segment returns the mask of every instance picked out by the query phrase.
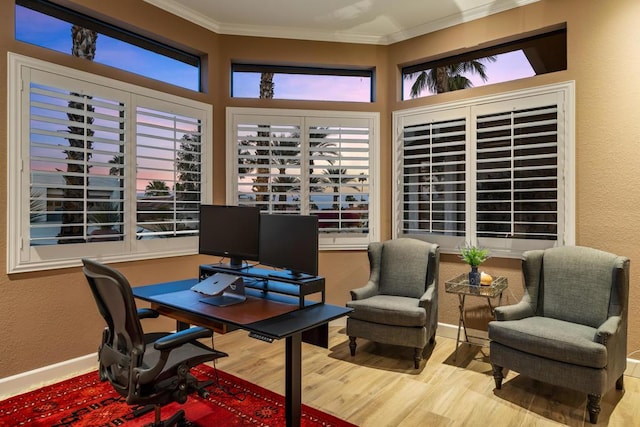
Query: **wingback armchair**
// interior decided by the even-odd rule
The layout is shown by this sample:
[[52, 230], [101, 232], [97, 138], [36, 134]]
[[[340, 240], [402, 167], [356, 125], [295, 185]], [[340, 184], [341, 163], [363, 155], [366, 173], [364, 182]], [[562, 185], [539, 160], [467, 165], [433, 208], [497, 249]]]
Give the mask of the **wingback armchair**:
[[523, 375], [548, 383], [586, 393], [590, 423], [597, 423], [600, 407], [601, 396], [615, 385], [618, 390], [623, 390], [623, 375], [626, 365], [629, 262], [628, 258], [590, 248], [573, 246], [525, 252], [522, 263], [525, 292], [521, 301], [515, 305], [496, 307], [496, 320], [489, 323], [490, 355], [496, 388], [500, 390], [503, 379], [503, 368], [509, 368]]
[[359, 337], [376, 342], [414, 348], [414, 367], [418, 369], [425, 348], [429, 342], [433, 343], [437, 326], [439, 249], [438, 245], [411, 238], [401, 238], [382, 242], [371, 242], [368, 247], [368, 255], [370, 266], [370, 278], [365, 286], [350, 291], [352, 299], [346, 306], [354, 309], [347, 317], [347, 334], [350, 339], [350, 352], [353, 357], [356, 351], [356, 338]]

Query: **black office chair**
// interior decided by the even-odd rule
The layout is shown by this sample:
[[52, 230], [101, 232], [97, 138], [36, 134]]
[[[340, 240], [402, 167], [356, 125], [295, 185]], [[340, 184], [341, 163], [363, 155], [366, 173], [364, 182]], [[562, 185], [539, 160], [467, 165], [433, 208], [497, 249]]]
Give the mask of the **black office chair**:
[[144, 333], [140, 322], [141, 318], [155, 318], [160, 314], [150, 309], [137, 309], [129, 282], [120, 272], [95, 261], [83, 259], [83, 270], [95, 299], [100, 313], [107, 323], [99, 350], [99, 371], [101, 380], [108, 380], [119, 394], [125, 397], [129, 405], [145, 406], [152, 405], [155, 410], [155, 420], [153, 426], [176, 426], [186, 422], [183, 409], [179, 411], [167, 420], [161, 422], [161, 406], [172, 402], [185, 403], [189, 394], [195, 391], [207, 394], [195, 377], [189, 373], [191, 367], [226, 356], [225, 353], [211, 349], [195, 340], [212, 336], [212, 331], [201, 327], [195, 327], [175, 333]]

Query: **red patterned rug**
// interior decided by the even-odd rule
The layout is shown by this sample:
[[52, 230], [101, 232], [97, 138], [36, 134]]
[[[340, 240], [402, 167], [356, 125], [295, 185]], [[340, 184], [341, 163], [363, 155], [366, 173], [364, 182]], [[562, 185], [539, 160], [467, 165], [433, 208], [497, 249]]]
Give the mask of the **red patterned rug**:
[[[0, 426], [34, 426], [111, 427], [124, 425], [134, 427], [152, 423], [154, 418], [153, 411], [136, 418], [132, 414], [132, 408], [116, 393], [108, 382], [100, 382], [97, 372], [92, 372], [1, 401], [0, 402]], [[282, 396], [231, 375], [204, 365], [192, 369], [192, 373], [200, 380], [213, 380], [215, 385], [209, 386], [210, 395], [207, 400], [194, 393], [183, 406], [176, 403], [165, 406], [162, 411], [162, 419], [166, 418], [180, 409], [184, 409], [190, 427], [231, 426], [285, 426], [284, 400]], [[354, 425], [303, 404], [301, 426], [327, 426], [346, 427]]]

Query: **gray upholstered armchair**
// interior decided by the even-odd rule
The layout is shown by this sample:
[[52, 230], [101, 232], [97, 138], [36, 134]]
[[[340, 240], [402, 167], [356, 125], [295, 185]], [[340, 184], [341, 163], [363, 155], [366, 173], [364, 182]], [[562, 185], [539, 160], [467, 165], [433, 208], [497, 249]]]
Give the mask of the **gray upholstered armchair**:
[[501, 388], [504, 368], [509, 368], [523, 375], [548, 383], [587, 393], [587, 406], [591, 423], [597, 423], [601, 396], [615, 385], [618, 390], [623, 390], [623, 376], [626, 366], [629, 259], [587, 247], [560, 247], [544, 250], [529, 251], [524, 254], [522, 266], [524, 275], [525, 293], [521, 301], [514, 305], [495, 308], [496, 320], [489, 323], [490, 355], [496, 387]]
[[368, 283], [363, 287], [351, 290], [352, 301], [347, 303], [347, 307], [354, 308], [347, 320], [347, 334], [350, 339], [351, 356], [355, 356], [356, 346], [356, 336], [376, 342], [414, 348], [414, 366], [418, 368], [427, 344], [434, 341], [437, 324], [439, 249], [438, 245], [411, 238], [400, 238], [393, 240], [369, 244], [368, 251], [370, 267], [370, 277]]

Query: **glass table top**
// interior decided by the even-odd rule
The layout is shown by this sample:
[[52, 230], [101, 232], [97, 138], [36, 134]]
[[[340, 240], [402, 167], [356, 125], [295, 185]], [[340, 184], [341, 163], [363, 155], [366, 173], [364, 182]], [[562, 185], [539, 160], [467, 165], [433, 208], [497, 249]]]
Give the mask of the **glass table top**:
[[491, 298], [499, 296], [508, 286], [507, 278], [503, 276], [495, 276], [491, 285], [469, 286], [468, 273], [462, 273], [454, 278], [446, 281], [445, 284], [445, 288], [446, 292], [460, 294], [481, 296]]

